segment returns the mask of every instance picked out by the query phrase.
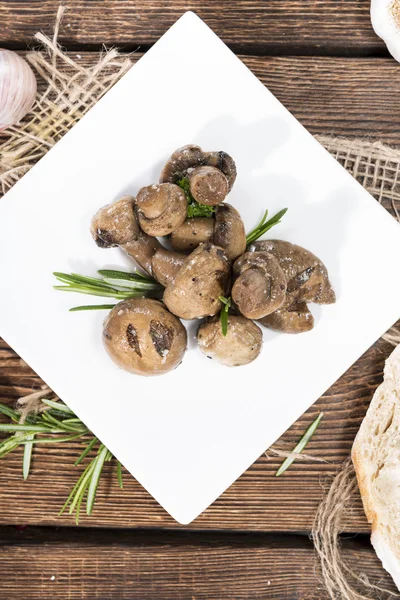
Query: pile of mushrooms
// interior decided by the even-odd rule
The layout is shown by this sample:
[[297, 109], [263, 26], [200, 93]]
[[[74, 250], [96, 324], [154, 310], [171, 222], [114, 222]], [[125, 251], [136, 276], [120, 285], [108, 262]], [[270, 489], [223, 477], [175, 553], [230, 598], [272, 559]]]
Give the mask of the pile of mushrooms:
[[[208, 357], [228, 366], [246, 365], [259, 356], [262, 345], [262, 330], [259, 324], [274, 330], [289, 333], [298, 333], [311, 330], [315, 324], [307, 303], [329, 304], [335, 302], [335, 295], [329, 280], [327, 270], [321, 260], [305, 249], [285, 241], [276, 240], [256, 241], [247, 246], [245, 228], [238, 211], [225, 201], [236, 180], [236, 167], [233, 159], [225, 152], [204, 152], [199, 146], [189, 145], [175, 151], [162, 170], [159, 183], [142, 188], [135, 197], [127, 196], [101, 209], [92, 220], [91, 233], [98, 246], [104, 248], [119, 246], [148, 274], [164, 287], [162, 299], [131, 298], [116, 305], [105, 320], [103, 332], [104, 345], [111, 358], [123, 369], [139, 375], [159, 375], [176, 368], [181, 362], [187, 346], [187, 332], [180, 319], [189, 320], [202, 319], [196, 336], [200, 350]], [[209, 216], [187, 217], [190, 201], [198, 207], [211, 207]], [[231, 299], [224, 331], [218, 314], [227, 309], [226, 299], [230, 295]], [[157, 238], [169, 239], [169, 248], [163, 246]]]

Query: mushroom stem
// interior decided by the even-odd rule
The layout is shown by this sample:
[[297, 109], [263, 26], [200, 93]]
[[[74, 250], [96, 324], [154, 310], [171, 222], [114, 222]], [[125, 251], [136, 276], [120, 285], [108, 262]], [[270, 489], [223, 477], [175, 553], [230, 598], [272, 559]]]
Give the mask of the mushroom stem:
[[159, 283], [165, 287], [173, 283], [176, 275], [186, 258], [186, 255], [177, 252], [173, 252], [161, 247], [156, 250], [152, 258], [152, 273]]
[[153, 276], [152, 265], [152, 258], [156, 251], [163, 248], [157, 238], [148, 235], [142, 231], [141, 231], [136, 239], [119, 246], [144, 269], [149, 275]]

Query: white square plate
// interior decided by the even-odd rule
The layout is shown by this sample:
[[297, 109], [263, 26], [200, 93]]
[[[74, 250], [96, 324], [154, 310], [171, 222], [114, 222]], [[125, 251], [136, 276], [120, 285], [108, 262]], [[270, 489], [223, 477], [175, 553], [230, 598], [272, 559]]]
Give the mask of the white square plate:
[[[83, 420], [154, 497], [178, 522], [189, 523], [222, 493], [271, 444], [399, 317], [400, 297], [400, 232], [398, 224], [306, 131], [197, 16], [187, 12], [130, 71], [0, 202], [0, 334]], [[273, 213], [286, 206], [290, 209], [272, 235], [308, 247], [326, 263], [339, 301], [333, 306], [311, 307], [317, 321], [313, 331], [295, 337], [264, 330], [264, 349], [257, 361], [245, 367], [228, 369], [208, 360], [196, 349], [191, 324], [190, 347], [180, 368], [166, 376], [151, 378], [136, 377], [118, 369], [109, 359], [101, 345], [103, 313], [68, 313], [69, 306], [86, 303], [84, 297], [53, 291], [53, 270], [94, 275], [99, 267], [129, 265], [118, 249], [102, 250], [95, 246], [89, 233], [90, 218], [101, 206], [157, 180], [162, 164], [174, 149], [191, 141], [208, 150], [227, 150], [237, 162], [238, 177], [229, 201], [239, 209], [249, 230], [256, 224], [266, 207]]]

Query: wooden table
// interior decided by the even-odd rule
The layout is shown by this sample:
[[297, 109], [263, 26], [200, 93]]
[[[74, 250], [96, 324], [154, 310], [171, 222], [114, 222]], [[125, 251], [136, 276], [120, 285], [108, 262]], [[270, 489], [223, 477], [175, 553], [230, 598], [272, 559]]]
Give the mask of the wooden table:
[[[111, 465], [100, 486], [94, 516], [83, 518], [78, 528], [69, 516], [56, 517], [78, 473], [72, 465], [78, 451], [78, 444], [39, 447], [35, 454], [32, 474], [26, 483], [21, 478], [21, 453], [15, 452], [0, 462], [0, 599], [138, 599], [142, 600], [239, 599], [323, 599], [327, 597], [318, 579], [312, 545], [308, 535], [325, 483], [346, 457], [374, 390], [381, 380], [384, 361], [392, 348], [380, 340], [283, 436], [281, 442], [291, 447], [321, 409], [327, 414], [309, 448], [309, 453], [327, 459], [326, 463], [296, 462], [282, 479], [273, 477], [280, 460], [263, 456], [203, 514], [187, 528], [176, 524], [135, 480], [125, 473], [125, 490], [119, 491]], [[394, 144], [399, 143], [400, 119], [399, 104], [400, 70], [370, 26], [368, 0], [191, 0], [89, 0], [70, 0], [59, 39], [66, 48], [89, 61], [104, 44], [146, 51], [187, 8], [196, 11], [312, 133], [370, 137]], [[51, 35], [58, 0], [29, 1], [0, 1], [0, 46], [24, 51], [32, 42], [32, 35], [40, 29]], [[343, 551], [353, 565], [362, 568], [371, 578], [391, 586], [370, 547], [367, 524], [358, 498], [345, 526]], [[9, 403], [41, 386], [41, 381], [4, 342], [0, 342], [0, 401]]]

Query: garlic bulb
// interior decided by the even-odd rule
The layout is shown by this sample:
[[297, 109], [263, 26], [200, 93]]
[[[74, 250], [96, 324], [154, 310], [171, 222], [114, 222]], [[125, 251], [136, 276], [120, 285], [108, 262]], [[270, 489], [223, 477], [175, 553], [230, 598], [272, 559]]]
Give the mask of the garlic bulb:
[[35, 75], [27, 62], [14, 52], [8, 50], [0, 49], [0, 131], [11, 125], [19, 122], [32, 107], [36, 96], [37, 86]]
[[396, 60], [400, 63], [400, 0], [371, 0], [371, 21], [376, 34], [383, 39], [386, 44], [389, 51]]

